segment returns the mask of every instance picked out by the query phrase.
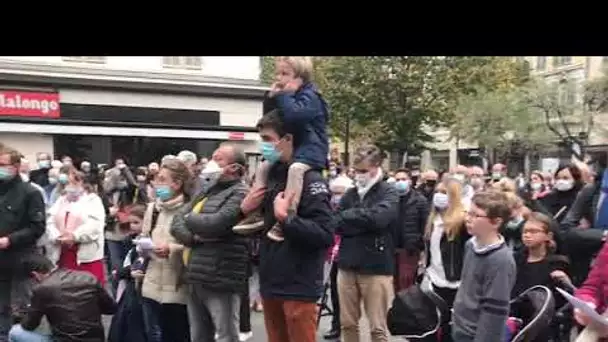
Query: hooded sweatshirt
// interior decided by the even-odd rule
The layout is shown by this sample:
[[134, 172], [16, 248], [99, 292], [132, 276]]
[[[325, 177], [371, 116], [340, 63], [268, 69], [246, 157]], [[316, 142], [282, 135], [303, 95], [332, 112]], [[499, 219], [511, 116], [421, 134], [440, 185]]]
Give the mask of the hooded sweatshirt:
[[460, 286], [456, 296], [453, 308], [453, 328], [454, 334], [469, 337], [469, 341], [482, 342], [504, 341], [505, 326], [509, 313], [509, 303], [511, 291], [516, 279], [516, 265], [511, 251], [507, 246], [502, 235], [498, 243], [487, 246], [479, 246], [475, 237], [471, 238], [465, 246], [465, 254]]

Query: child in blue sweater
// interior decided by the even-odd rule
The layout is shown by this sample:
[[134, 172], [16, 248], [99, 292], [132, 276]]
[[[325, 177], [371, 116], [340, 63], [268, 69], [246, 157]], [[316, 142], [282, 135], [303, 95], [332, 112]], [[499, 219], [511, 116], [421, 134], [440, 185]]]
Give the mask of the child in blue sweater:
[[[276, 57], [275, 79], [264, 105], [264, 114], [271, 110], [276, 109], [281, 113], [287, 131], [292, 135], [294, 151], [294, 159], [289, 168], [287, 183], [284, 196], [292, 199], [291, 210], [296, 211], [301, 196], [304, 176], [309, 169], [317, 169], [321, 170], [326, 168], [329, 149], [329, 144], [327, 132], [328, 112], [327, 105], [311, 80], [312, 76], [312, 62], [310, 57]], [[266, 184], [268, 172], [272, 165], [280, 160], [280, 153], [272, 143], [262, 142], [260, 148], [264, 159], [257, 171], [254, 185], [244, 202], [254, 203], [259, 209]], [[263, 226], [263, 221], [258, 210], [246, 213], [242, 205], [243, 214], [249, 215], [233, 229], [236, 233], [247, 234], [259, 231]], [[280, 226], [276, 225], [266, 235], [274, 241], [283, 241], [284, 239]]]

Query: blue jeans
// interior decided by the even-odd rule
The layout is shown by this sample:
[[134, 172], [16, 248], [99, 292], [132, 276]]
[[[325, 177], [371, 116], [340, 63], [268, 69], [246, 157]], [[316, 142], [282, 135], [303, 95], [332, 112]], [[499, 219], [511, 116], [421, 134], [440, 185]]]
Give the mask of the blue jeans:
[[187, 309], [186, 305], [178, 304], [163, 304], [151, 299], [142, 297], [144, 327], [148, 342], [190, 342], [189, 323]]
[[[130, 241], [126, 240], [118, 241], [106, 240], [105, 244], [107, 247], [108, 259], [108, 263], [109, 273], [120, 268], [123, 264], [125, 258], [130, 248]], [[118, 287], [118, 281], [112, 277], [111, 278], [112, 290], [114, 295], [116, 295], [117, 285]]]
[[53, 341], [51, 336], [42, 334], [32, 331], [28, 331], [22, 328], [21, 324], [13, 325], [9, 333], [9, 342], [51, 342]]

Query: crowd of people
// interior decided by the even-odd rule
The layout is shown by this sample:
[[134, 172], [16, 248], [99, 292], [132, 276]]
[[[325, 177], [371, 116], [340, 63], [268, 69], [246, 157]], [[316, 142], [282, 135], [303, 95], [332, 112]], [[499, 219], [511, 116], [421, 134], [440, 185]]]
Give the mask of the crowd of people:
[[[389, 341], [389, 312], [415, 288], [426, 282], [448, 309], [439, 330], [419, 339], [425, 341], [507, 342], [525, 323], [523, 309], [509, 303], [533, 286], [576, 286], [575, 295], [602, 314], [608, 303], [608, 246], [602, 248], [608, 229], [608, 170], [593, 170], [583, 163], [564, 164], [550, 174], [538, 172], [510, 179], [505, 164], [493, 165], [489, 174], [480, 167], [459, 165], [446, 172], [383, 169], [383, 152], [372, 144], [356, 149], [351, 166], [328, 158], [327, 105], [311, 81], [312, 64], [304, 57], [279, 57], [276, 66], [276, 80], [264, 103], [264, 114], [257, 124], [263, 160], [254, 175], [248, 175], [245, 154], [237, 144], [221, 143], [208, 160], [186, 150], [145, 166], [131, 167], [123, 157], [110, 166], [81, 161], [77, 167], [68, 155], [54, 161], [48, 153], [38, 153], [35, 168], [14, 148], [0, 144], [0, 341], [138, 341], [157, 342], [244, 341], [251, 338], [250, 310], [263, 311], [268, 342], [316, 342], [320, 298], [327, 287], [324, 281], [328, 269], [333, 324], [324, 338], [353, 342], [360, 340], [359, 326], [363, 305], [372, 341]], [[608, 330], [596, 326], [583, 311], [574, 310], [572, 319], [599, 337], [608, 336]], [[550, 325], [528, 340], [545, 341], [555, 339]], [[102, 314], [114, 315], [107, 337], [101, 319]], [[35, 332], [45, 315], [52, 335]]]

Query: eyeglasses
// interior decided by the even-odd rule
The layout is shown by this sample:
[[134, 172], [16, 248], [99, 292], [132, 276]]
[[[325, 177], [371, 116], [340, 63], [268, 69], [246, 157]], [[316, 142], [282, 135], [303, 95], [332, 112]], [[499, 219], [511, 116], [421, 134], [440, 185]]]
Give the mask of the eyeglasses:
[[537, 234], [546, 233], [546, 231], [542, 229], [524, 229], [522, 232], [522, 234], [533, 234], [533, 235]]
[[479, 214], [472, 212], [466, 212], [467, 216], [474, 219], [479, 218], [488, 218], [488, 216], [487, 215]]

